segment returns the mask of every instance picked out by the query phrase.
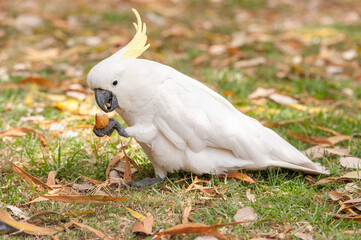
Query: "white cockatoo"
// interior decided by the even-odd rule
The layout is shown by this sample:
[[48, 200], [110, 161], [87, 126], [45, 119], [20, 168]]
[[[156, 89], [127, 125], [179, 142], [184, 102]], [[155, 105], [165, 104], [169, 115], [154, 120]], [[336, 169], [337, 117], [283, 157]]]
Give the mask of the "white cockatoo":
[[[312, 161], [270, 129], [265, 127], [258, 121], [239, 112], [234, 106], [223, 97], [196, 80], [191, 78], [168, 66], [156, 62], [143, 59], [137, 59], [149, 46], [147, 45], [146, 26], [141, 20], [137, 11], [132, 9], [137, 19], [135, 36], [127, 45], [111, 56], [105, 59], [92, 68], [88, 75], [87, 80], [89, 87], [95, 91], [96, 102], [103, 111], [108, 112], [115, 110], [124, 120], [129, 127], [123, 128], [115, 119], [110, 119], [109, 125], [104, 129], [94, 129], [95, 134], [99, 136], [110, 135], [115, 128], [121, 136], [134, 137], [141, 146], [154, 167], [156, 176], [164, 179], [168, 172], [174, 172], [180, 170], [188, 171], [198, 174], [221, 174], [242, 169], [259, 170], [275, 167], [287, 168], [313, 174], [327, 174], [326, 169], [319, 164]], [[154, 182], [148, 179], [139, 185], [146, 185]]]

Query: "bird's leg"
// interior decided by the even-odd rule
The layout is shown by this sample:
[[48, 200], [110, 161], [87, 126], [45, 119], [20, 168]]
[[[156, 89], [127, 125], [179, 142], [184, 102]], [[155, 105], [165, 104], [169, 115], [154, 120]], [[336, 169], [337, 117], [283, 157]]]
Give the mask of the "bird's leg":
[[111, 118], [109, 118], [109, 122], [107, 126], [105, 128], [101, 129], [97, 129], [96, 126], [94, 126], [93, 131], [98, 137], [102, 137], [106, 135], [109, 136], [113, 133], [114, 129], [115, 131], [116, 129], [120, 136], [126, 137], [130, 137], [129, 136], [125, 130], [125, 128], [120, 125], [115, 119]]
[[126, 183], [126, 185], [132, 187], [136, 187], [140, 188], [143, 187], [151, 186], [158, 183], [162, 182], [167, 178], [154, 177], [156, 178], [145, 178], [141, 180], [133, 182], [130, 182]]

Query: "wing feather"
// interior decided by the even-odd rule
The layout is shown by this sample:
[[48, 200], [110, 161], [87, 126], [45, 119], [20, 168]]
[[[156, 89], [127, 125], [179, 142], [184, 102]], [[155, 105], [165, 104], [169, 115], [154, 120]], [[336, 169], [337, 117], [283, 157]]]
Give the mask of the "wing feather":
[[[176, 78], [170, 78], [164, 81], [159, 88], [159, 94], [156, 101], [158, 111], [155, 115], [154, 121], [156, 126], [166, 137], [171, 142], [177, 147], [183, 149], [188, 148], [194, 153], [200, 153], [210, 147], [213, 149], [228, 150], [232, 152], [235, 158], [241, 161], [253, 162], [251, 169], [263, 169], [269, 167], [275, 167], [279, 166], [309, 172], [319, 173], [320, 169], [304, 155], [270, 129], [266, 128], [256, 120], [243, 114], [236, 109], [224, 98], [197, 81], [181, 74]], [[238, 165], [242, 166], [242, 162]]]

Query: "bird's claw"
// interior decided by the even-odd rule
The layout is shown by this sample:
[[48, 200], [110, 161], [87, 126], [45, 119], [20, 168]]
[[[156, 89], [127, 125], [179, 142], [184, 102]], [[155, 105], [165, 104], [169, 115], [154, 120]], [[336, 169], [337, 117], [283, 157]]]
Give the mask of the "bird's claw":
[[116, 129], [119, 134], [120, 135], [124, 137], [129, 137], [125, 130], [125, 128], [120, 125], [115, 119], [111, 118], [109, 118], [109, 122], [107, 126], [105, 128], [101, 129], [97, 129], [96, 126], [94, 126], [93, 131], [97, 137], [102, 137], [106, 135], [110, 137], [113, 132]]
[[141, 188], [151, 186], [158, 183], [162, 182], [166, 179], [164, 178], [157, 177], [153, 178], [145, 178], [138, 181], [132, 182], [128, 182], [124, 184], [121, 184], [122, 187], [126, 187], [126, 186], [130, 187], [134, 187]]

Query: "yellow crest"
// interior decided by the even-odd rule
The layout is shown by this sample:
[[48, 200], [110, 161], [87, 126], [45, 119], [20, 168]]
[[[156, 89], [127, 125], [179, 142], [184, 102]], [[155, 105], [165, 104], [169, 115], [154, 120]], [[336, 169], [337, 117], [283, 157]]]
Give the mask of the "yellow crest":
[[125, 47], [126, 51], [125, 52], [122, 56], [121, 58], [124, 59], [132, 59], [136, 58], [149, 48], [150, 44], [145, 45], [147, 41], [146, 30], [146, 24], [142, 22], [139, 14], [136, 9], [132, 9], [132, 10], [136, 17], [137, 21], [137, 23], [133, 23], [135, 27], [136, 31], [136, 32], [133, 38]]

